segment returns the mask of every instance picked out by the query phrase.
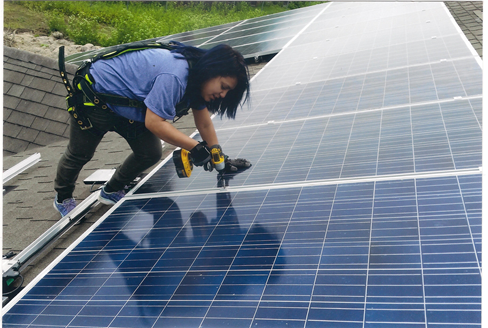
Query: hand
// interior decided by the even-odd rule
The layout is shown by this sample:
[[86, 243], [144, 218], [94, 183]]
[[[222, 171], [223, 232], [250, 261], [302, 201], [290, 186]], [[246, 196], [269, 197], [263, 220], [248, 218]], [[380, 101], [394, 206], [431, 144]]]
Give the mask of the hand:
[[209, 150], [206, 146], [206, 142], [200, 142], [200, 143], [195, 146], [195, 147], [191, 149], [190, 154], [190, 158], [192, 162], [195, 166], [203, 166], [209, 162], [211, 161], [211, 155]]

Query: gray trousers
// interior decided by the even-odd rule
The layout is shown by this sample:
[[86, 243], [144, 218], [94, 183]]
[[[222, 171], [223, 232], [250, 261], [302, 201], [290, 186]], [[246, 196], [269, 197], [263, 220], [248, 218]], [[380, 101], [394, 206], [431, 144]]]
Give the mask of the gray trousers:
[[161, 141], [145, 127], [144, 123], [131, 121], [109, 110], [104, 110], [93, 107], [83, 107], [82, 112], [92, 121], [93, 128], [85, 130], [80, 129], [74, 118], [70, 116], [70, 134], [69, 143], [65, 152], [58, 164], [54, 187], [58, 194], [58, 199], [61, 200], [72, 197], [76, 181], [83, 166], [92, 159], [96, 149], [105, 134], [109, 131], [114, 131], [126, 139], [133, 152], [126, 159], [116, 170], [108, 184], [113, 190], [121, 190], [146, 169], [157, 163], [162, 158], [162, 150]]

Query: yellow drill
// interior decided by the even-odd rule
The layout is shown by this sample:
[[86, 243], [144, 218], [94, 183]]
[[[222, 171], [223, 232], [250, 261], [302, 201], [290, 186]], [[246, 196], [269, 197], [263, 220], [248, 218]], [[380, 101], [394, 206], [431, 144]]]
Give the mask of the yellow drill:
[[[173, 161], [179, 178], [190, 177], [193, 169], [192, 153], [184, 149], [178, 149], [173, 152]], [[210, 158], [202, 164], [206, 171], [212, 171], [214, 167], [218, 171], [222, 174], [225, 168], [225, 157], [220, 146], [221, 145], [214, 145], [207, 150]], [[197, 150], [201, 153], [203, 152], [201, 147]]]

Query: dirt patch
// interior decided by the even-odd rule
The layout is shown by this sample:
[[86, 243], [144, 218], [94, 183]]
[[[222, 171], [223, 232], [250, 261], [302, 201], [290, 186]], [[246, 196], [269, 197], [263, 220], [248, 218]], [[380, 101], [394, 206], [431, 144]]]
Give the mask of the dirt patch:
[[48, 57], [54, 59], [58, 59], [58, 50], [60, 46], [65, 46], [65, 55], [68, 56], [77, 53], [84, 52], [96, 49], [100, 49], [101, 47], [90, 44], [82, 45], [75, 45], [74, 43], [63, 38], [62, 34], [56, 34], [48, 36], [36, 36], [30, 32], [4, 31], [4, 45], [10, 47], [26, 51]]

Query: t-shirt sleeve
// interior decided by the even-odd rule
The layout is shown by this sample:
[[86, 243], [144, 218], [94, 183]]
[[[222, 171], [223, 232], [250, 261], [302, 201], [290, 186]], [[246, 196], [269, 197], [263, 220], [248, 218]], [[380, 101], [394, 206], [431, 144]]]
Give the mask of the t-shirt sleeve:
[[144, 101], [145, 104], [149, 109], [162, 118], [170, 120], [174, 118], [175, 114], [175, 105], [181, 100], [184, 93], [184, 87], [180, 80], [174, 74], [161, 74], [157, 76], [151, 89]]

